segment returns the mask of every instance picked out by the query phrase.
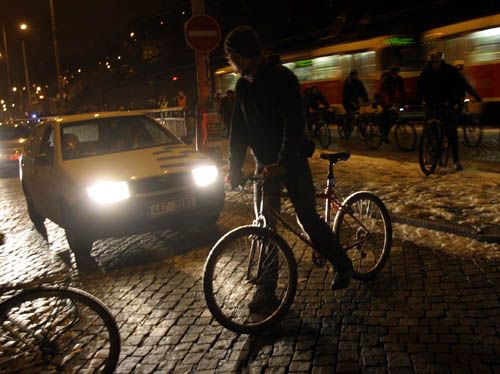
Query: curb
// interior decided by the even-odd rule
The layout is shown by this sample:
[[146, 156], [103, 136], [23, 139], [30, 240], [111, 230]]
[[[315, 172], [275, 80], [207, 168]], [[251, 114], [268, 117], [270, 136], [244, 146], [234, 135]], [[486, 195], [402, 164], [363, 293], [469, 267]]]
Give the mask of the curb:
[[467, 226], [458, 225], [445, 221], [438, 221], [426, 219], [403, 216], [395, 214], [391, 214], [391, 218], [393, 222], [403, 224], [411, 225], [411, 226], [424, 228], [442, 232], [454, 234], [459, 236], [471, 238], [483, 242], [500, 244], [500, 233], [488, 232], [494, 230], [485, 230], [479, 231]]

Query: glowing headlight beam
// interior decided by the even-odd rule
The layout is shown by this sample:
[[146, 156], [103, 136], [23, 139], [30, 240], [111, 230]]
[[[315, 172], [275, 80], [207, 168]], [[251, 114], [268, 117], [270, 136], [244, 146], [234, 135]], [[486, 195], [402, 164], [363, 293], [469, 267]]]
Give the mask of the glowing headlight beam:
[[200, 187], [204, 187], [209, 185], [216, 181], [218, 175], [218, 171], [217, 167], [213, 165], [207, 166], [201, 166], [193, 169], [192, 172], [196, 185]]
[[118, 202], [130, 198], [130, 193], [127, 182], [121, 181], [123, 182], [104, 182], [98, 183], [87, 188], [87, 193], [90, 198], [94, 201], [100, 204], [109, 204]]

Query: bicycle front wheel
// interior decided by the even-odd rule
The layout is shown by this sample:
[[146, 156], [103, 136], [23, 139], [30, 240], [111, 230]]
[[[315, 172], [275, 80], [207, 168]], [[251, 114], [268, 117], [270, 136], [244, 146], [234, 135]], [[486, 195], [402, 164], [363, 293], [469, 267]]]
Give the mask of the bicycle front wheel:
[[395, 139], [398, 146], [401, 150], [406, 151], [411, 151], [415, 149], [417, 141], [417, 135], [416, 130], [413, 124], [411, 124], [404, 122], [400, 122], [396, 124], [395, 131]]
[[440, 152], [440, 140], [439, 127], [440, 125], [438, 121], [430, 121], [424, 128], [420, 141], [419, 146], [419, 153], [418, 155], [419, 165], [422, 171], [425, 175], [429, 175], [435, 172], [439, 160]]
[[333, 229], [339, 240], [341, 246], [346, 252], [353, 263], [354, 271], [353, 278], [358, 280], [365, 281], [369, 280], [375, 277], [382, 269], [389, 256], [392, 244], [392, 226], [389, 214], [383, 202], [375, 195], [369, 192], [356, 192], [348, 197], [343, 203], [335, 218], [334, 222]]
[[224, 327], [237, 333], [250, 334], [267, 328], [274, 324], [288, 311], [296, 293], [297, 283], [297, 266], [292, 251], [283, 239], [273, 231], [255, 226], [242, 226], [231, 231], [221, 238], [212, 249], [205, 263], [203, 279], [205, 298], [210, 311], [218, 322]]
[[120, 340], [119, 331], [114, 319], [103, 303], [93, 296], [81, 290], [73, 288], [41, 287], [25, 290], [0, 304], [0, 372], [25, 373], [70, 372], [81, 372], [112, 373], [116, 368], [120, 352]]
[[470, 147], [477, 147], [481, 142], [483, 135], [483, 129], [480, 122], [468, 115], [464, 119], [464, 125], [463, 132], [465, 143]]
[[317, 125], [317, 129], [316, 129], [320, 144], [323, 149], [327, 149], [330, 145], [331, 141], [331, 135], [330, 130], [328, 126], [324, 121], [320, 121]]

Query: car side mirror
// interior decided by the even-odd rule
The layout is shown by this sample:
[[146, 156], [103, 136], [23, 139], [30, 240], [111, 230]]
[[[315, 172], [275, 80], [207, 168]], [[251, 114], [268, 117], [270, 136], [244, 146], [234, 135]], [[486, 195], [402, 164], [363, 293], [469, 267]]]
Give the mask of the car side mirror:
[[40, 166], [46, 166], [51, 165], [51, 160], [47, 154], [39, 154], [41, 155], [37, 155], [34, 160], [35, 165]]

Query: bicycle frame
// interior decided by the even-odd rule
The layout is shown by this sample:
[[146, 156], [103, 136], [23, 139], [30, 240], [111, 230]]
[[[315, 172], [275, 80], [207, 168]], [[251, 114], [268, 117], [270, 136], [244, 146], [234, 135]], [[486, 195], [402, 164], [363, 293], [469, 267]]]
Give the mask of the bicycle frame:
[[[278, 212], [272, 208], [270, 203], [271, 199], [277, 196], [269, 195], [264, 192], [264, 182], [262, 177], [255, 177], [253, 182], [260, 183], [262, 202], [260, 205], [259, 214], [254, 220], [254, 224], [263, 227], [268, 227], [267, 223], [270, 217], [280, 223], [288, 230], [303, 242], [314, 250], [314, 246], [303, 230], [299, 231], [286, 219]], [[315, 193], [315, 199], [325, 199], [325, 210], [324, 219], [327, 224], [330, 224], [333, 211], [337, 212], [341, 209], [347, 209], [340, 201], [335, 190], [336, 181], [333, 170], [335, 164], [329, 163], [329, 172], [327, 176], [327, 183], [323, 193]], [[365, 225], [355, 216], [351, 212], [347, 211], [348, 215], [365, 230], [369, 231]], [[255, 257], [254, 249], [252, 244], [250, 259], [251, 263]], [[289, 194], [281, 192], [278, 197], [281, 198], [289, 198]], [[356, 243], [347, 249], [349, 249], [361, 243]], [[263, 256], [261, 247], [259, 257]]]

